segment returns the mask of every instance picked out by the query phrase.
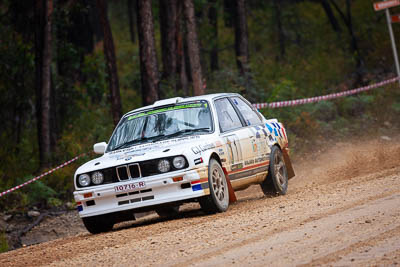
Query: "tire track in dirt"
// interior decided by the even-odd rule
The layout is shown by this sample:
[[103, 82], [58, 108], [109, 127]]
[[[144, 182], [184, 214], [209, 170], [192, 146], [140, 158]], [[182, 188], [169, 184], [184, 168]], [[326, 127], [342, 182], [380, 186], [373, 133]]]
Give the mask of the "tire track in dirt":
[[[112, 232], [98, 235], [82, 234], [69, 238], [61, 239], [0, 254], [0, 266], [40, 265], [67, 266], [73, 265], [98, 266], [119, 266], [134, 265], [138, 266], [161, 265], [198, 265], [225, 263], [224, 258], [230, 254], [239, 255], [257, 244], [267, 244], [272, 236], [279, 240], [291, 233], [300, 233], [312, 226], [307, 234], [289, 243], [282, 251], [291, 251], [295, 248], [299, 251], [294, 259], [285, 259], [294, 264], [301, 263], [300, 259], [304, 259], [305, 264], [318, 265], [319, 261], [333, 263], [350, 260], [353, 256], [357, 260], [351, 263], [379, 261], [366, 258], [357, 258], [363, 249], [362, 244], [377, 244], [371, 248], [387, 250], [379, 260], [392, 265], [398, 256], [397, 251], [384, 246], [397, 239], [381, 239], [375, 234], [363, 232], [351, 237], [352, 233], [357, 233], [356, 220], [338, 225], [344, 236], [349, 235], [351, 239], [345, 247], [338, 248], [333, 251], [312, 251], [307, 255], [308, 247], [300, 246], [304, 243], [320, 245], [325, 243], [314, 233], [324, 233], [323, 229], [332, 229], [331, 223], [338, 216], [362, 209], [375, 202], [400, 193], [400, 141], [396, 140], [386, 144], [374, 141], [366, 143], [361, 148], [359, 143], [347, 143], [331, 149], [318, 156], [312, 155], [295, 164], [298, 175], [290, 181], [288, 195], [272, 198], [264, 197], [258, 186], [252, 187], [245, 191], [238, 192], [239, 200], [225, 213], [206, 216], [198, 210], [199, 206], [194, 204], [186, 205], [181, 216], [174, 220], [163, 220], [153, 215], [129, 223], [121, 224]], [[245, 255], [234, 259], [237, 265], [257, 264], [257, 257], [265, 259], [278, 252], [264, 251], [259, 255], [256, 249]], [[389, 237], [389, 233], [397, 234], [396, 225], [383, 225], [383, 229], [378, 229], [382, 237]], [[372, 222], [360, 224], [363, 226], [375, 227], [378, 217], [385, 221], [391, 218], [389, 213], [368, 219]], [[226, 260], [227, 265], [233, 263]], [[207, 262], [210, 257], [213, 261]]]
[[[325, 216], [320, 219], [311, 221], [293, 229], [284, 231], [256, 240], [252, 240], [243, 244], [233, 249], [228, 249], [221, 254], [209, 255], [202, 260], [198, 259], [190, 263], [190, 265], [198, 266], [225, 265], [229, 264], [240, 265], [247, 264], [253, 266], [265, 266], [266, 263], [273, 263], [273, 265], [279, 265], [308, 264], [315, 257], [325, 256], [329, 252], [341, 250], [346, 251], [353, 243], [359, 239], [374, 237], [378, 234], [382, 234], [400, 227], [400, 208], [398, 204], [400, 201], [400, 193], [396, 193], [387, 197], [378, 199], [328, 216]], [[386, 216], [380, 217], [373, 221], [365, 218], [374, 217], [382, 210], [386, 212]], [[392, 238], [399, 241], [400, 235]], [[346, 235], [353, 235], [351, 239]], [[385, 228], [380, 227], [384, 224]]]
[[[378, 258], [382, 258], [385, 254], [389, 254], [393, 253], [400, 252], [400, 248], [398, 248], [398, 244], [400, 244], [400, 226], [395, 228], [376, 235], [371, 238], [361, 241], [349, 246], [344, 249], [336, 251], [330, 254], [324, 256], [320, 258], [314, 259], [309, 263], [304, 265], [299, 265], [299, 267], [304, 266], [318, 266], [330, 264], [335, 263], [335, 265], [344, 266], [349, 265], [353, 262], [355, 258], [359, 258], [357, 264], [364, 266], [368, 265], [368, 261]], [[389, 248], [381, 248], [389, 246]]]
[[[147, 240], [133, 241], [124, 246], [98, 251], [98, 254], [106, 256], [105, 264], [115, 264], [127, 254], [135, 255], [135, 260], [139, 266], [156, 264], [169, 265], [165, 262], [181, 264], [191, 264], [200, 258], [206, 258], [208, 253], [213, 254], [220, 245], [223, 252], [225, 245], [239, 244], [246, 241], [250, 237], [266, 237], [276, 233], [283, 233], [299, 225], [304, 224], [303, 221], [318, 219], [319, 214], [327, 213], [327, 209], [332, 209], [334, 214], [342, 209], [347, 209], [360, 204], [392, 194], [397, 191], [387, 191], [383, 188], [381, 193], [374, 191], [361, 194], [365, 188], [361, 186], [350, 191], [345, 189], [352, 181], [338, 182], [335, 187], [325, 186], [331, 189], [331, 196], [324, 199], [314, 199], [315, 195], [308, 195], [305, 191], [288, 197], [268, 198], [239, 204], [234, 206], [234, 210], [222, 215], [207, 216], [208, 220], [192, 227], [181, 228], [180, 221], [176, 223], [177, 230], [167, 233], [158, 233]], [[380, 179], [372, 180], [367, 177], [366, 187], [373, 188], [380, 184], [395, 181], [400, 181], [399, 177], [387, 175], [387, 172], [382, 172]], [[65, 262], [55, 261], [55, 265], [76, 265], [81, 260], [76, 258]], [[318, 207], [320, 211], [304, 212], [310, 206]], [[291, 202], [307, 197], [298, 205], [290, 206]], [[205, 235], [207, 227], [213, 229], [213, 235]], [[93, 253], [82, 254], [85, 259], [93, 258]], [[293, 219], [287, 218], [286, 213], [292, 214]], [[154, 252], [158, 258], [149, 259]], [[395, 188], [400, 188], [400, 182], [396, 182]], [[266, 206], [270, 207], [273, 213], [265, 209]], [[288, 206], [284, 209], [280, 208], [283, 204]], [[326, 191], [322, 185], [320, 191]], [[192, 218], [188, 221], [198, 220], [196, 218]], [[349, 200], [351, 196], [355, 203]], [[231, 226], [228, 232], [226, 226]], [[88, 265], [95, 265], [94, 261]], [[281, 228], [283, 224], [287, 228]], [[185, 236], [191, 237], [185, 240]], [[250, 217], [248, 221], [243, 220]], [[321, 214], [322, 218], [327, 217]], [[361, 184], [362, 179], [358, 179]], [[330, 203], [335, 204], [330, 207]]]
[[[244, 240], [240, 240], [235, 244], [226, 245], [218, 250], [213, 249], [208, 256], [208, 254], [201, 255], [190, 260], [201, 259], [205, 257], [216, 255], [224, 253], [224, 250], [233, 249], [237, 248], [262, 239], [269, 235], [287, 231], [294, 227], [318, 220], [341, 212], [358, 206], [371, 201], [385, 197], [390, 196], [394, 193], [400, 192], [400, 190], [396, 189], [390, 191], [384, 190], [385, 192], [378, 194], [359, 199], [350, 203], [346, 204], [336, 208], [329, 208], [318, 214], [314, 214], [308, 218], [301, 220], [291, 221], [290, 223], [286, 223], [284, 227], [280, 227], [271, 231], [260, 233], [254, 234], [254, 237], [248, 237]], [[344, 184], [342, 183], [338, 184], [338, 187], [345, 188], [352, 184], [357, 183], [373, 180], [371, 177], [373, 175], [376, 180], [377, 178], [376, 174], [363, 177], [363, 181], [348, 181]], [[398, 169], [380, 172], [379, 176], [381, 179], [390, 175], [400, 172], [400, 168]], [[317, 206], [325, 206], [318, 202]], [[321, 188], [320, 186], [319, 191], [325, 191]], [[302, 198], [299, 196], [293, 196], [296, 198]], [[294, 201], [292, 200], [288, 200], [287, 202]], [[290, 213], [295, 211], [291, 211], [287, 211]], [[270, 207], [273, 208], [279, 208], [277, 207]], [[359, 194], [356, 191], [355, 194]]]

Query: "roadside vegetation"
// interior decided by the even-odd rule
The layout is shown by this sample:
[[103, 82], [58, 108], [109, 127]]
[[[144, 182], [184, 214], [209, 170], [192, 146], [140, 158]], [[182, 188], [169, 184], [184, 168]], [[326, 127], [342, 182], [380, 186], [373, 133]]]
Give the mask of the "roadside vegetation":
[[[347, 90], [381, 81], [395, 76], [392, 53], [384, 13], [373, 11], [372, 1], [359, 0], [353, 1], [247, 1], [248, 46], [249, 58], [245, 64], [243, 73], [239, 73], [235, 51], [234, 13], [230, 13], [225, 1], [194, 0], [203, 79], [206, 84], [205, 93], [224, 92], [244, 93], [251, 102], [269, 102], [296, 99], [321, 95]], [[51, 100], [52, 128], [50, 139], [52, 151], [47, 163], [42, 165], [38, 139], [35, 74], [34, 1], [19, 4], [14, 1], [3, 1], [0, 5], [0, 104], [2, 125], [0, 133], [0, 192], [13, 187], [81, 153], [91, 151], [94, 143], [107, 140], [111, 134], [114, 126], [110, 105], [109, 76], [103, 50], [103, 38], [95, 26], [89, 34], [81, 28], [88, 23], [83, 18], [92, 18], [93, 5], [85, 4], [93, 1], [57, 1], [53, 15], [53, 58], [51, 62], [51, 89], [54, 93]], [[293, 154], [300, 153], [305, 148], [314, 144], [366, 132], [384, 135], [387, 128], [399, 127], [400, 105], [400, 91], [397, 83], [373, 91], [332, 101], [287, 108], [261, 110], [266, 117], [276, 117], [286, 125]], [[140, 29], [133, 21], [135, 41], [131, 36], [127, 1], [108, 1], [108, 17], [113, 37], [119, 81], [119, 89], [123, 113], [142, 106], [144, 102], [141, 76], [139, 42], [137, 34]], [[78, 165], [94, 157], [92, 153], [72, 164], [28, 186], [0, 198], [0, 210], [10, 212], [28, 211], [33, 205], [39, 208], [61, 207], [66, 201], [73, 201], [73, 173]], [[191, 83], [186, 89], [178, 88], [176, 77], [161, 78], [159, 85], [160, 98], [194, 95], [195, 85]], [[155, 45], [160, 72], [162, 68], [162, 40], [160, 32], [160, 6], [158, 1], [152, 1]], [[336, 20], [328, 19], [322, 4], [327, 2]], [[216, 24], [210, 23], [209, 11], [212, 7], [217, 11]], [[0, 251], [8, 248], [0, 231]], [[90, 34], [94, 40], [92, 46], [83, 43]], [[400, 25], [393, 25], [396, 37], [400, 38]], [[97, 22], [91, 22], [94, 26], [101, 24]], [[189, 81], [193, 78], [188, 71]], [[215, 63], [215, 53], [219, 56]]]

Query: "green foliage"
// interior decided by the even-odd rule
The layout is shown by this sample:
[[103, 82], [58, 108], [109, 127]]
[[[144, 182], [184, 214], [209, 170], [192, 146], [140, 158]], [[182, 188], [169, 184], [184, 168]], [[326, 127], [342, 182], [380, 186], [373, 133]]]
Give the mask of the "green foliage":
[[[56, 195], [56, 191], [45, 184], [41, 181], [39, 180], [30, 184], [29, 187], [27, 186], [21, 190], [27, 195], [27, 199], [25, 200], [28, 202], [23, 204], [32, 204], [41, 202], [45, 202], [51, 197]], [[23, 179], [17, 179], [17, 183], [20, 184], [24, 182], [33, 178], [33, 176], [28, 176]]]
[[57, 198], [52, 198], [52, 197], [48, 199], [47, 202], [50, 207], [61, 207], [63, 205], [63, 201]]
[[84, 76], [87, 77], [82, 87], [86, 89], [86, 92], [90, 99], [92, 103], [99, 103], [103, 98], [106, 93], [107, 86], [106, 77], [106, 68], [104, 59], [103, 55], [99, 52], [95, 52], [95, 53], [85, 56], [83, 64], [81, 71]]
[[375, 97], [372, 95], [360, 95], [358, 96], [351, 96], [341, 99], [340, 104], [339, 112], [344, 115], [347, 116], [352, 116], [359, 115], [363, 114], [370, 104], [371, 105], [374, 101]]
[[337, 108], [335, 104], [333, 102], [329, 101], [323, 101], [314, 104], [313, 110], [312, 114], [317, 120], [325, 122], [330, 122], [336, 119], [337, 117]]
[[[217, 1], [218, 19], [218, 40], [213, 37], [213, 29], [208, 20], [209, 0], [196, 0], [195, 5], [203, 71], [207, 85], [207, 93], [248, 91], [246, 97], [254, 102], [272, 102], [317, 96], [350, 89], [355, 86], [356, 56], [350, 49], [350, 38], [345, 24], [335, 10], [335, 15], [342, 29], [340, 33], [334, 32], [319, 1], [282, 1], [281, 18], [284, 36], [284, 55], [279, 38], [276, 13], [272, 1], [248, 1], [248, 29], [249, 33], [250, 73], [245, 76], [238, 75], [234, 45], [234, 28], [226, 21], [234, 19], [224, 8], [222, 1]], [[52, 82], [57, 106], [54, 129], [56, 145], [52, 165], [56, 166], [82, 153], [91, 151], [94, 143], [106, 141], [113, 131], [106, 68], [101, 40], [95, 40], [94, 51], [87, 51], [85, 45], [71, 37], [78, 39], [76, 25], [81, 17], [88, 14], [90, 8], [81, 1], [68, 4], [55, 4], [53, 46]], [[33, 175], [40, 174], [38, 156], [35, 84], [35, 56], [32, 3], [19, 4], [7, 0], [0, 8], [0, 37], [0, 118], [3, 123], [0, 133], [0, 191], [5, 190], [29, 179]], [[277, 118], [285, 123], [291, 144], [295, 151], [307, 145], [306, 141], [346, 135], [370, 122], [390, 120], [400, 115], [400, 94], [397, 86], [389, 86], [369, 92], [336, 100], [279, 109], [265, 109], [260, 111], [268, 118]], [[392, 56], [384, 18], [381, 14], [374, 12], [370, 1], [354, 0], [351, 6], [353, 24], [363, 60], [364, 82], [380, 81], [392, 71]], [[127, 112], [142, 105], [138, 41], [132, 44], [129, 34], [127, 7], [125, 1], [109, 1], [109, 18], [115, 43], [119, 81], [123, 110]], [[0, 199], [0, 209], [24, 208], [37, 202], [45, 203], [50, 206], [60, 206], [66, 200], [71, 200], [73, 189], [73, 175], [78, 165], [90, 159], [93, 155], [88, 155], [74, 163]], [[176, 91], [174, 78], [160, 81], [162, 98], [184, 96], [186, 92]], [[160, 70], [162, 70], [160, 45], [159, 8], [158, 1], [153, 2], [155, 37]], [[219, 52], [219, 71], [210, 71], [210, 50], [216, 46]], [[344, 2], [337, 1], [339, 7], [345, 10]], [[394, 27], [395, 35], [400, 34], [400, 27]], [[10, 9], [15, 5], [24, 9]]]
[[1, 231], [0, 232], [0, 253], [8, 251], [9, 247], [8, 249], [8, 244], [5, 232]]
[[393, 103], [391, 107], [392, 107], [392, 108], [395, 112], [400, 113], [400, 103]]

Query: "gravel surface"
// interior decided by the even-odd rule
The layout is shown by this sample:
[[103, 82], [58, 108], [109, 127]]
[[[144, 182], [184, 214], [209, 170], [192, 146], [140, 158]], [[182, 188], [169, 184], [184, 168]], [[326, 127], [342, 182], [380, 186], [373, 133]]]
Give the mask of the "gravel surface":
[[[197, 204], [185, 205], [179, 218], [171, 220], [162, 219], [152, 213], [135, 221], [117, 225], [112, 232], [96, 235], [91, 235], [84, 231], [70, 232], [66, 237], [0, 254], [0, 266], [44, 265], [65, 266], [144, 266], [152, 265], [167, 266], [224, 266], [228, 265], [273, 266], [303, 265], [312, 266], [329, 265], [346, 266], [395, 265], [400, 263], [400, 139], [392, 137], [390, 141], [371, 140], [336, 144], [330, 149], [309, 154], [295, 161], [296, 177], [289, 181], [289, 190], [287, 195], [272, 198], [263, 196], [261, 189], [257, 186], [253, 186], [246, 190], [237, 193], [238, 199], [224, 214], [204, 215]], [[78, 221], [63, 227], [72, 229], [76, 227], [82, 229]]]

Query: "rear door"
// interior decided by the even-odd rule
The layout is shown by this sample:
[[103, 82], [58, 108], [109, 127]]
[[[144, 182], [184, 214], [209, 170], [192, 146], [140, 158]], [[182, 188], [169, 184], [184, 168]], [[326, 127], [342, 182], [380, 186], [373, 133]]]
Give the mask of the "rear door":
[[227, 160], [228, 169], [234, 170], [240, 168], [242, 168], [244, 160], [248, 159], [249, 156], [246, 151], [246, 139], [248, 139], [248, 134], [244, 131], [243, 127], [243, 123], [235, 110], [232, 105], [228, 98], [223, 98], [215, 100], [215, 108], [216, 108], [221, 136], [226, 146]]
[[260, 177], [264, 177], [268, 169], [269, 161], [269, 157], [270, 149], [267, 142], [268, 134], [266, 130], [261, 117], [255, 109], [244, 99], [239, 96], [234, 96], [229, 98], [230, 100], [239, 115], [245, 123], [244, 127], [248, 133], [249, 137], [249, 141], [251, 149], [249, 149], [249, 159], [245, 163], [245, 168], [252, 170], [252, 171], [248, 173], [260, 175]]
[[224, 144], [227, 162], [224, 164], [228, 171], [229, 177], [231, 180], [233, 186], [237, 188], [240, 185], [245, 185], [250, 173], [244, 172], [247, 169], [244, 167], [254, 161], [254, 154], [250, 137], [253, 133], [247, 129], [246, 124], [241, 116], [239, 116], [237, 109], [235, 109], [230, 99], [225, 97], [215, 100], [214, 102], [216, 110], [221, 134]]

